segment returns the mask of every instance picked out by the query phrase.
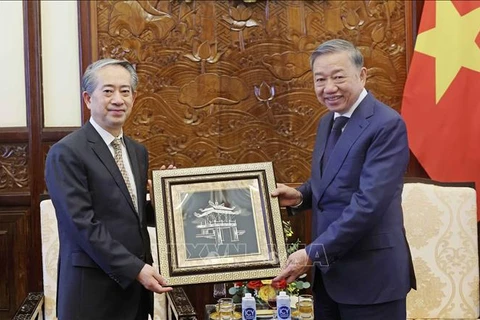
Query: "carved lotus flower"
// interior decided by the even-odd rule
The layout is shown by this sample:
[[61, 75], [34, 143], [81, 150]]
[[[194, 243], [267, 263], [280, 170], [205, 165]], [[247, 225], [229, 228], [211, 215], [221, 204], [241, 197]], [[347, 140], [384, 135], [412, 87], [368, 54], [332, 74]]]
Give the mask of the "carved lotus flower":
[[274, 86], [272, 86], [268, 85], [264, 80], [260, 85], [261, 86], [254, 86], [254, 91], [255, 95], [258, 100], [263, 102], [267, 101], [271, 101], [274, 98], [275, 94], [275, 90]]
[[223, 53], [221, 53], [217, 52], [217, 49], [215, 44], [211, 44], [207, 41], [203, 41], [197, 48], [193, 54], [186, 54], [185, 57], [186, 57], [192, 61], [198, 62], [203, 60], [208, 62], [209, 63], [213, 63], [217, 62]]
[[236, 31], [240, 31], [247, 27], [259, 26], [255, 20], [251, 19], [253, 13], [252, 9], [248, 8], [243, 5], [240, 5], [235, 8], [234, 6], [229, 9], [229, 16], [223, 16], [223, 19], [231, 25], [231, 30]]

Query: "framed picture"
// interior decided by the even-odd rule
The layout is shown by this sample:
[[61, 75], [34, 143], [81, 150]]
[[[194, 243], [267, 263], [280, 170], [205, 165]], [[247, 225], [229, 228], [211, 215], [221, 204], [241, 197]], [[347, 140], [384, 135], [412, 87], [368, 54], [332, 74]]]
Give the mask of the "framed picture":
[[276, 277], [284, 265], [287, 257], [280, 210], [278, 200], [269, 195], [276, 187], [272, 162], [256, 163], [153, 171], [153, 197], [156, 213], [157, 237], [159, 271], [167, 280], [169, 285], [180, 285], [226, 281], [233, 281]]

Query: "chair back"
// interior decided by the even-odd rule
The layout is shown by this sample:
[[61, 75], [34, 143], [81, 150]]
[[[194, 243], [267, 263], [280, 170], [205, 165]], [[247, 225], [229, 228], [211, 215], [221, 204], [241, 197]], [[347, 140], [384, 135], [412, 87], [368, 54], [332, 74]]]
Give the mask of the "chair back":
[[407, 297], [407, 319], [477, 319], [479, 315], [479, 270], [477, 224], [476, 192], [472, 184], [458, 183], [440, 183], [425, 179], [416, 179], [410, 178], [405, 181], [402, 200], [407, 238], [410, 246], [417, 279], [417, 290], [412, 290]]

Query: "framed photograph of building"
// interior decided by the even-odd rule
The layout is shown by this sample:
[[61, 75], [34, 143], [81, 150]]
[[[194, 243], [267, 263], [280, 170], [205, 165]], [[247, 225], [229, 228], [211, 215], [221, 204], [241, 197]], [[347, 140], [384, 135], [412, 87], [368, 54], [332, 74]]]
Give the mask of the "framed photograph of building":
[[280, 271], [287, 258], [282, 222], [278, 200], [269, 195], [276, 187], [272, 162], [256, 163], [153, 171], [153, 197], [156, 213], [157, 237], [159, 271], [167, 280], [169, 285], [179, 285], [238, 280], [268, 278], [276, 276]]

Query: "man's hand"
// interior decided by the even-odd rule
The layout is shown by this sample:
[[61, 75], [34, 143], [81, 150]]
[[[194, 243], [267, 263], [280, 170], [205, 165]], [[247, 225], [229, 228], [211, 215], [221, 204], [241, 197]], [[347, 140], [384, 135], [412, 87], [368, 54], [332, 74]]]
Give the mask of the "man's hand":
[[271, 196], [279, 198], [280, 206], [286, 207], [287, 206], [295, 206], [300, 204], [303, 198], [301, 193], [297, 190], [294, 188], [278, 183], [276, 188], [271, 194]]
[[147, 181], [147, 187], [150, 197], [150, 201], [151, 205], [155, 211], [155, 204], [153, 190], [154, 190], [153, 187], [152, 181], [153, 180], [149, 179]]
[[152, 195], [153, 193], [153, 188], [152, 181], [153, 180], [149, 179], [147, 181], [147, 188], [150, 194]]
[[136, 279], [147, 289], [154, 292], [159, 293], [163, 293], [168, 292], [174, 289], [171, 287], [165, 287], [167, 284], [165, 280], [151, 265], [145, 264], [144, 266], [138, 275]]
[[288, 257], [287, 262], [285, 268], [281, 271], [279, 275], [272, 280], [275, 281], [279, 281], [285, 279], [289, 283], [293, 282], [300, 276], [307, 272], [312, 266], [312, 262], [308, 256], [305, 249], [301, 249], [293, 253]]

